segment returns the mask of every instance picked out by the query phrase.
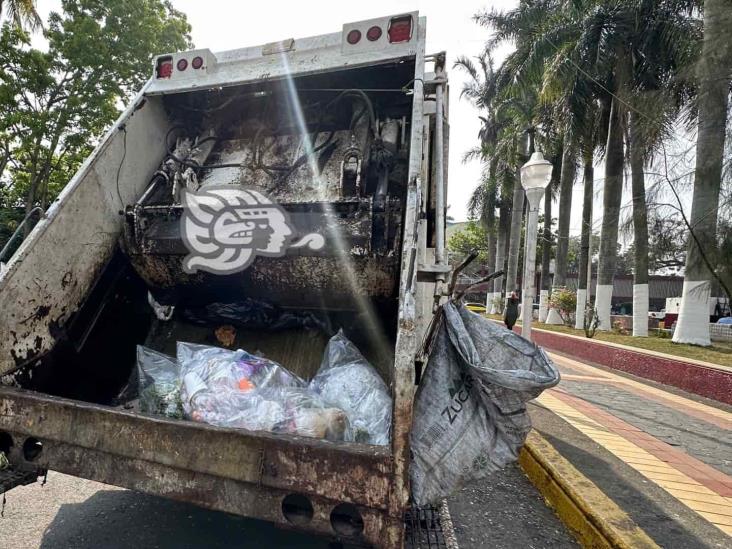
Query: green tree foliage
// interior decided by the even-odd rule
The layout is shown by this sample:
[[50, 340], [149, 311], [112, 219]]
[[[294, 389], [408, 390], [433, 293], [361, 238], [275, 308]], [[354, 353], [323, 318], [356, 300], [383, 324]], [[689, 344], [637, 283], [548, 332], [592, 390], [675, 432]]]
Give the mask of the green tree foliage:
[[651, 212], [650, 219], [649, 242], [649, 265], [652, 272], [667, 269], [679, 269], [685, 265], [688, 235], [688, 229], [680, 216], [664, 215], [658, 212]]
[[481, 224], [473, 220], [468, 222], [466, 227], [455, 232], [449, 239], [447, 244], [449, 252], [465, 256], [475, 251], [479, 253], [478, 260], [480, 263], [484, 263], [488, 255], [488, 241], [486, 228]]
[[15, 25], [6, 22], [0, 34], [0, 107], [3, 113], [0, 123], [0, 179], [5, 207], [23, 207], [27, 213], [36, 205], [45, 208], [64, 187], [85, 157], [90, 153], [102, 134], [118, 116], [122, 107], [150, 76], [153, 55], [191, 47], [190, 27], [184, 14], [174, 9], [168, 0], [63, 0], [61, 13], [51, 13], [44, 34], [49, 46], [44, 50], [32, 48], [28, 34]]

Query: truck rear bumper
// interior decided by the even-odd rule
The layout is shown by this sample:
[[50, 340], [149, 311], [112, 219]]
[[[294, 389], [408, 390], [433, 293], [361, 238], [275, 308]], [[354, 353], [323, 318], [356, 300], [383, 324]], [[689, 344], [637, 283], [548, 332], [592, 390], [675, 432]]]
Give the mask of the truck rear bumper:
[[195, 423], [144, 416], [108, 407], [54, 397], [20, 389], [0, 387], [0, 430], [6, 441], [11, 440], [10, 461], [18, 469], [50, 469], [76, 476], [199, 505], [209, 508], [270, 521], [281, 525], [379, 546], [399, 547], [403, 539], [403, 514], [407, 501], [398, 509], [389, 508], [394, 464], [388, 448], [329, 442], [299, 437], [281, 436], [226, 429]]

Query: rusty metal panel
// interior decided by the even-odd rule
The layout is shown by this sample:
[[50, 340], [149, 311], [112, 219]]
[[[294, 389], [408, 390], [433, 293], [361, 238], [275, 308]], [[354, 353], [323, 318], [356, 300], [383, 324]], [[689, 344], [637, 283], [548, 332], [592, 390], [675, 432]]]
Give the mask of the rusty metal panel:
[[415, 359], [418, 343], [416, 335], [422, 331], [417, 325], [418, 320], [417, 305], [422, 299], [422, 294], [427, 288], [416, 280], [417, 262], [421, 249], [425, 247], [425, 241], [419, 238], [418, 223], [421, 216], [422, 202], [421, 196], [422, 178], [428, 174], [422, 174], [423, 134], [423, 89], [426, 22], [425, 18], [419, 18], [420, 47], [416, 53], [414, 92], [409, 164], [409, 184], [405, 209], [399, 297], [398, 329], [395, 354], [393, 394], [394, 400], [392, 435], [392, 452], [394, 459], [394, 466], [389, 506], [393, 515], [404, 513], [409, 499], [409, 469], [410, 461], [409, 434], [411, 430]]
[[[325, 244], [321, 250], [313, 251], [303, 248], [290, 249], [282, 258], [257, 257], [248, 269], [235, 275], [223, 276], [199, 272], [191, 274], [183, 269], [182, 256], [188, 252], [180, 237], [180, 206], [170, 206], [162, 213], [155, 207], [142, 207], [135, 211], [131, 224], [142, 229], [128, 227], [126, 238], [128, 255], [138, 274], [154, 289], [174, 289], [182, 293], [196, 287], [215, 288], [225, 287], [237, 295], [258, 298], [264, 297], [283, 306], [345, 309], [355, 307], [356, 301], [365, 296], [376, 298], [391, 298], [396, 297], [399, 259], [397, 251], [400, 247], [402, 208], [399, 199], [389, 200], [385, 214], [373, 214], [370, 199], [353, 199], [334, 203], [290, 203], [284, 205], [296, 230], [301, 234], [316, 233], [324, 236]], [[375, 236], [372, 229], [375, 215], [385, 215], [388, 219], [386, 227]]]
[[0, 339], [0, 376], [50, 350], [56, 342], [57, 332], [79, 308], [93, 283], [109, 260], [117, 243], [122, 221], [119, 211], [141, 193], [164, 152], [164, 137], [168, 127], [167, 116], [158, 101], [140, 99], [126, 111], [36, 226], [0, 275], [0, 332], [4, 337]]
[[[255, 483], [250, 483], [132, 457], [123, 457], [95, 449], [84, 448], [73, 444], [43, 440], [43, 451], [32, 464], [75, 476], [181, 501], [190, 502], [203, 507], [272, 522], [282, 527], [303, 530], [329, 536], [336, 536], [330, 521], [331, 510], [341, 502], [336, 499], [314, 496], [307, 496], [313, 507], [313, 515], [311, 521], [291, 522], [282, 512], [282, 502], [285, 496], [295, 493], [303, 494], [303, 490], [295, 489], [282, 490]], [[383, 547], [387, 545], [383, 542], [389, 537], [398, 539], [403, 531], [401, 517], [393, 518], [381, 510], [362, 505], [355, 505], [364, 522], [364, 531], [348, 541]], [[216, 453], [209, 453], [208, 459], [214, 460], [218, 457]], [[341, 481], [345, 483], [350, 480], [341, 476]]]
[[[315, 138], [312, 147], [317, 149], [329, 142], [327, 159], [317, 175], [313, 174], [310, 164], [306, 162], [292, 172], [285, 182], [278, 182], [277, 179], [264, 174], [262, 170], [244, 167], [254, 163], [254, 139], [231, 139], [220, 142], [212, 153], [211, 162], [222, 164], [241, 164], [241, 167], [234, 167], [208, 170], [200, 179], [201, 186], [235, 184], [259, 189], [279, 203], [335, 202], [343, 199], [341, 187], [341, 162], [353, 145], [350, 138], [353, 132], [349, 129], [334, 132], [331, 137], [325, 132]], [[258, 163], [264, 165], [275, 165], [282, 164], [284, 158], [294, 160], [306, 151], [303, 137], [299, 133], [266, 138]], [[366, 128], [363, 126], [356, 129], [358, 136], [357, 142], [360, 146], [366, 139]]]
[[59, 398], [7, 387], [0, 387], [0, 430], [37, 438], [44, 442], [58, 442], [115, 455], [121, 458], [133, 459], [282, 490], [295, 491], [386, 510], [390, 487], [392, 463], [388, 448], [351, 443], [333, 443], [308, 438], [219, 428], [207, 425], [135, 414], [106, 407]]

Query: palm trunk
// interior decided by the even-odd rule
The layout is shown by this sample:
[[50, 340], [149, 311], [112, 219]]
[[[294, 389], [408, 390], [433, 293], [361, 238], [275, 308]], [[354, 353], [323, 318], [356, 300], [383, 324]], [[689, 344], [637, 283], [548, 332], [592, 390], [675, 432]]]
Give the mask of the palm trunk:
[[592, 233], [592, 218], [594, 183], [594, 171], [592, 151], [586, 151], [583, 158], [584, 164], [583, 185], [584, 183], [580, 253], [578, 280], [577, 301], [575, 315], [575, 329], [583, 329], [584, 324], [586, 304], [590, 299], [591, 280], [588, 280], [588, 265], [591, 260], [590, 253], [590, 241]]
[[[485, 225], [488, 235], [488, 248], [486, 260], [486, 269], [489, 274], [494, 271], [496, 260], [496, 249], [497, 241], [496, 226], [495, 211], [491, 208], [486, 216]], [[493, 295], [493, 286], [492, 284], [487, 288], [486, 303], [486, 312], [490, 312]]]
[[[505, 268], [505, 252], [509, 226], [509, 209], [503, 200], [499, 210], [498, 232], [496, 244], [495, 267], [496, 272]], [[492, 306], [490, 310], [491, 314], [498, 314], [502, 312], [502, 301], [499, 299], [502, 294], [502, 282], [505, 277], [499, 277], [494, 280], [494, 284], [493, 288], [494, 298]]]
[[634, 231], [634, 274], [633, 297], [633, 336], [645, 338], [648, 334], [648, 316], [649, 302], [648, 279], [648, 231], [647, 208], [645, 188], [643, 147], [641, 138], [639, 114], [631, 112], [629, 117], [630, 123], [630, 158], [632, 189], [633, 221]]
[[541, 284], [540, 295], [539, 322], [545, 322], [547, 317], [549, 292], [551, 285], [550, 269], [551, 257], [551, 247], [552, 237], [551, 233], [552, 199], [552, 186], [551, 184], [545, 189], [544, 206], [544, 218], [542, 255], [541, 266]]
[[552, 238], [551, 225], [552, 227], [552, 207], [553, 191], [557, 188], [560, 174], [561, 172], [562, 154], [560, 154], [552, 161], [555, 165], [552, 174], [552, 178], [545, 192], [544, 203], [544, 217], [543, 240], [541, 271], [541, 284], [540, 297], [539, 322], [545, 322], [548, 314], [548, 302], [552, 283], [550, 270], [551, 264]]
[[[566, 270], [568, 251], [570, 218], [571, 214], [572, 190], [576, 173], [576, 164], [574, 151], [569, 141], [564, 142], [560, 183], [560, 197], [558, 219], [558, 234], [556, 251], [555, 270], [553, 282], [553, 288], [566, 287]], [[550, 309], [546, 320], [546, 324], [564, 324], [563, 320], [555, 309]]]
[[596, 308], [599, 320], [599, 330], [611, 330], [610, 311], [611, 307], [614, 275], [616, 264], [619, 216], [622, 192], [624, 158], [621, 103], [614, 98], [611, 106], [605, 162], [605, 177], [603, 197], [603, 216], [599, 254], [596, 299]]
[[517, 289], [517, 278], [522, 226], [524, 205], [524, 199], [525, 193], [520, 181], [520, 175], [518, 172], [514, 185], [512, 203], [510, 232], [506, 281], [506, 294], [508, 295], [510, 291]]
[[729, 88], [732, 65], [732, 13], [729, 0], [704, 0], [704, 36], [701, 55], [698, 66], [698, 131], [694, 185], [690, 221], [691, 231], [685, 269], [682, 299], [677, 325], [672, 340], [677, 343], [687, 343], [706, 346], [710, 345], [708, 300], [710, 296], [712, 273], [710, 267], [715, 250], [716, 234]]

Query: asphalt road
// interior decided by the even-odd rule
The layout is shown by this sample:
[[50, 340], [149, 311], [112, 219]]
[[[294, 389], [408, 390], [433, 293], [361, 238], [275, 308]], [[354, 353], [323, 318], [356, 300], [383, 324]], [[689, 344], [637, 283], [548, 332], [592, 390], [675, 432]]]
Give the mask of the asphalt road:
[[545, 548], [558, 549], [578, 548], [579, 546], [555, 514], [545, 504], [541, 496], [516, 464], [486, 479], [472, 484], [448, 500], [452, 520], [460, 549], [480, 549], [484, 548], [499, 549], [541, 549]]
[[39, 483], [15, 489], [8, 493], [4, 516], [0, 520], [0, 549], [27, 549], [36, 548], [61, 549], [196, 548], [267, 547], [328, 549], [328, 540], [276, 529], [268, 523], [246, 519], [228, 514], [206, 510], [192, 505], [146, 495], [86, 480], [50, 472], [45, 487]]
[[[330, 540], [277, 529], [271, 524], [207, 510], [191, 505], [137, 493], [90, 481], [50, 472], [47, 485], [36, 484], [15, 489], [8, 493], [4, 514], [0, 521], [0, 549], [54, 549], [203, 548], [259, 547], [327, 549]], [[491, 547], [498, 549], [529, 548], [574, 548], [578, 546], [517, 466], [475, 484], [450, 498], [449, 507], [460, 549]]]

